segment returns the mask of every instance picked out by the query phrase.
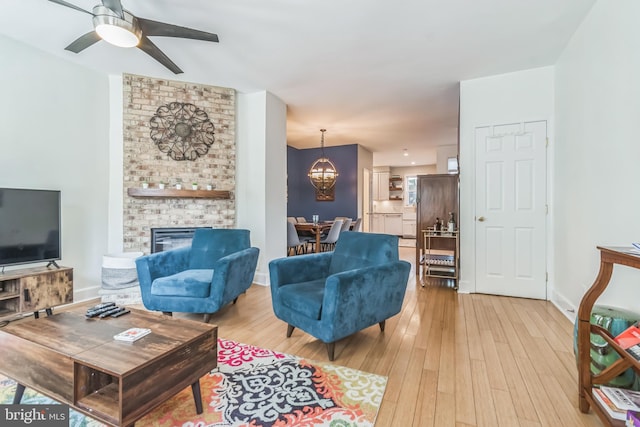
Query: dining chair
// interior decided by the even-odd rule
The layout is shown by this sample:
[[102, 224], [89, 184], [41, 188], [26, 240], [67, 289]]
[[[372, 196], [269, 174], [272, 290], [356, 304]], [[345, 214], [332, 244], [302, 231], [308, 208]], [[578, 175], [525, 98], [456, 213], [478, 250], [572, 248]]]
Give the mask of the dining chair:
[[296, 221], [299, 223], [307, 223], [307, 221], [305, 217], [297, 216], [299, 217], [295, 217]]
[[352, 219], [351, 218], [347, 218], [343, 220], [343, 223], [341, 228], [341, 232], [346, 231], [350, 231], [350, 228], [352, 223]]
[[288, 220], [287, 225], [287, 243], [288, 249], [287, 254], [288, 256], [301, 254], [306, 252], [307, 246], [309, 242], [308, 238], [302, 238], [299, 236], [294, 224]]
[[287, 217], [287, 221], [294, 224], [298, 222], [297, 221], [295, 217]]
[[361, 216], [360, 218], [357, 218], [351, 230], [352, 231], [358, 232], [361, 231], [362, 220]]
[[337, 220], [333, 222], [333, 223], [326, 237], [320, 240], [320, 247], [321, 251], [328, 251], [332, 250], [335, 246], [336, 242], [338, 241], [339, 235], [341, 231], [343, 222], [342, 220]]

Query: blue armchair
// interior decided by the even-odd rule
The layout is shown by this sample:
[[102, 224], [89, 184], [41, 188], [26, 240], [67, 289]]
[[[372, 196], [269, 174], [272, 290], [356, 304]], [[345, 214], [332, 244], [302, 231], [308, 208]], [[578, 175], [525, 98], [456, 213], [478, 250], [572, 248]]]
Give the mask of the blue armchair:
[[237, 301], [237, 297], [251, 286], [255, 272], [259, 253], [258, 248], [250, 247], [249, 230], [235, 229], [196, 229], [191, 247], [184, 247], [140, 257], [136, 261], [137, 272], [144, 306], [150, 310], [164, 311], [167, 315], [176, 312], [204, 313], [204, 323], [209, 322], [211, 313], [216, 312], [228, 303]]
[[410, 271], [410, 263], [398, 259], [398, 237], [389, 235], [346, 231], [341, 234], [334, 251], [272, 260], [269, 264], [273, 308], [276, 316], [288, 324], [287, 337], [291, 336], [294, 329], [299, 328], [327, 344], [329, 360], [334, 360], [335, 341], [378, 323], [383, 332], [385, 320], [400, 312]]

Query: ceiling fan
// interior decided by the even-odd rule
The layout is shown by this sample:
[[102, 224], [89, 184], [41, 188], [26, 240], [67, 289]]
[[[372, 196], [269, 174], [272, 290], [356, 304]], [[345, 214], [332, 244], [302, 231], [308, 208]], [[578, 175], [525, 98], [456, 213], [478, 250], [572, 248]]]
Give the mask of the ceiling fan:
[[96, 5], [90, 12], [63, 0], [48, 0], [54, 3], [92, 15], [93, 19], [94, 30], [78, 38], [64, 49], [78, 53], [94, 44], [102, 39], [119, 47], [138, 47], [177, 75], [184, 72], [162, 52], [148, 37], [153, 36], [162, 36], [184, 38], [215, 42], [219, 41], [216, 34], [184, 27], [137, 17], [123, 8], [120, 0], [102, 0], [102, 4]]

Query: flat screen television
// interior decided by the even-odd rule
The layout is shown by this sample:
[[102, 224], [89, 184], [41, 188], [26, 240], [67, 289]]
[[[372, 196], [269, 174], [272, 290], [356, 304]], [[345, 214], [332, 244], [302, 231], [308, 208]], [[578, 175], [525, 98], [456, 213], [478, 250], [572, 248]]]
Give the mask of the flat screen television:
[[61, 225], [61, 191], [47, 190], [0, 188], [0, 266], [42, 262], [49, 262], [55, 264], [55, 260], [61, 260], [61, 241], [60, 237]]

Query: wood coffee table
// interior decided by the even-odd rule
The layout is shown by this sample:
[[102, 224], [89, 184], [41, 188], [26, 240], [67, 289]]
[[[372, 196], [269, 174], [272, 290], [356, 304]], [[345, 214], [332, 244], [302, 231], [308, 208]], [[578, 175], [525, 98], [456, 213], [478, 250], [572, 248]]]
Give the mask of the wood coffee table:
[[[93, 418], [112, 426], [128, 426], [188, 386], [192, 386], [197, 414], [202, 412], [199, 379], [217, 366], [217, 326], [183, 319], [177, 319], [158, 313], [131, 309], [131, 313], [117, 318], [86, 319], [84, 308], [63, 312], [47, 317], [16, 322], [0, 329], [0, 349], [2, 353], [1, 373], [19, 382], [16, 398], [20, 399], [24, 386], [32, 388]], [[152, 333], [132, 343], [113, 340], [113, 335], [133, 327], [150, 328]]]

